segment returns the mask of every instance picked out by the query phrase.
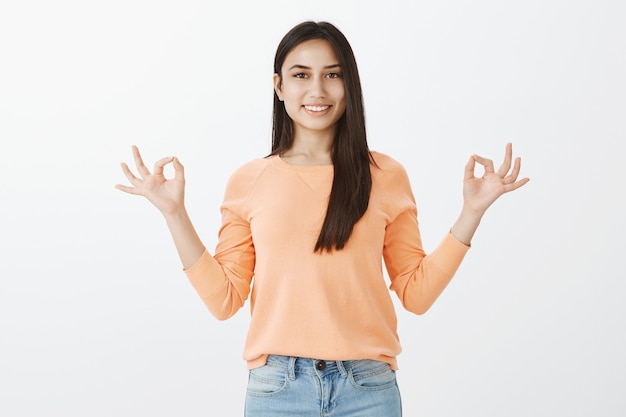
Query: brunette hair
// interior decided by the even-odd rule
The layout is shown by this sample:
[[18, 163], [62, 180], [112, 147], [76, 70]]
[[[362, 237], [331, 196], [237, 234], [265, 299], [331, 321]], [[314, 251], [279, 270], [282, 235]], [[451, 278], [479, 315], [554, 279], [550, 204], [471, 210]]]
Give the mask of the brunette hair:
[[[334, 26], [327, 22], [306, 21], [292, 28], [283, 38], [277, 48], [274, 64], [274, 73], [278, 75], [282, 84], [281, 68], [289, 52], [304, 41], [320, 39], [327, 41], [333, 49], [341, 66], [345, 92], [345, 111], [338, 121], [331, 151], [331, 156], [334, 168], [334, 177], [325, 219], [314, 249], [315, 252], [339, 250], [344, 247], [352, 232], [354, 226], [367, 210], [372, 184], [370, 163], [375, 164], [368, 147], [366, 135], [364, 110], [361, 86], [356, 61], [351, 47], [345, 36]], [[285, 109], [284, 104], [275, 92], [273, 110], [272, 151], [270, 155], [279, 155], [293, 146], [293, 124]]]

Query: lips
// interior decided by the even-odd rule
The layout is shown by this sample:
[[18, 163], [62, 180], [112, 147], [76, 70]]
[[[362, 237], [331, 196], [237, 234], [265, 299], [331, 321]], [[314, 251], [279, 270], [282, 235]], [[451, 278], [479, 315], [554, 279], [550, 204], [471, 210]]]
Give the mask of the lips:
[[304, 108], [309, 111], [314, 112], [322, 112], [329, 109], [331, 107], [328, 105], [304, 105]]

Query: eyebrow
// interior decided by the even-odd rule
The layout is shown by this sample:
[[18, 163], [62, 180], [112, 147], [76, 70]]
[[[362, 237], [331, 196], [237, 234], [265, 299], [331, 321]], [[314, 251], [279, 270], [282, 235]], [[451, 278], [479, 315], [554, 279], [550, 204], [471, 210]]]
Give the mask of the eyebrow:
[[[289, 70], [298, 69], [305, 69], [310, 70], [313, 68], [304, 65], [296, 64], [289, 68]], [[333, 65], [328, 65], [323, 67], [324, 69], [328, 69], [341, 68], [341, 65], [339, 64], [331, 64]]]

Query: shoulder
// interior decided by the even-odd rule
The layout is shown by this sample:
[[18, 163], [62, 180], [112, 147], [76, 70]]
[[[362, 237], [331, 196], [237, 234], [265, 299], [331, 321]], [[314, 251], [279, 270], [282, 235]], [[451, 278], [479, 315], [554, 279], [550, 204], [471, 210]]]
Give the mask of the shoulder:
[[267, 170], [272, 162], [272, 157], [266, 158], [258, 158], [245, 163], [233, 171], [228, 180], [226, 191], [226, 195], [232, 195], [247, 196], [254, 186]]
[[376, 164], [371, 166], [372, 178], [372, 196], [376, 196], [381, 202], [382, 207], [387, 211], [392, 219], [396, 218], [399, 213], [415, 207], [415, 202], [409, 178], [407, 172], [402, 164], [388, 155], [378, 152], [371, 152], [373, 158]]
[[391, 179], [401, 177], [407, 177], [406, 170], [402, 164], [390, 156], [386, 154], [374, 151], [371, 152], [372, 157], [376, 164], [376, 165], [372, 167], [372, 171], [373, 177], [386, 178]]
[[238, 181], [248, 182], [254, 180], [262, 175], [267, 169], [270, 165], [273, 157], [268, 157], [266, 158], [258, 158], [247, 162], [240, 166], [232, 173], [230, 178], [230, 182], [240, 182]]

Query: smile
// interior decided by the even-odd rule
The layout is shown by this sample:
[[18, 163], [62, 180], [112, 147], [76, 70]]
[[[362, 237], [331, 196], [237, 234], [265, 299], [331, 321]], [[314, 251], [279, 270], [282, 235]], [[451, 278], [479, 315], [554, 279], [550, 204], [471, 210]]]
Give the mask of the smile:
[[327, 105], [325, 106], [310, 106], [306, 105], [304, 106], [306, 110], [314, 112], [321, 112], [326, 110], [331, 107]]

